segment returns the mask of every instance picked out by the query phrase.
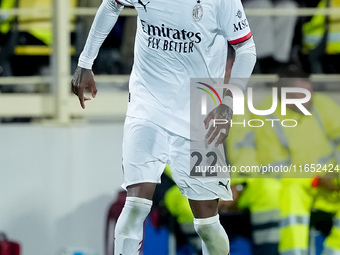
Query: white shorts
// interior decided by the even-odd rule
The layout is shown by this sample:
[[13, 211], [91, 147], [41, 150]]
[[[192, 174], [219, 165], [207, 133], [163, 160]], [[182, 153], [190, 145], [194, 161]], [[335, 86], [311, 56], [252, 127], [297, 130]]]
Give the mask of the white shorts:
[[160, 183], [160, 177], [164, 170], [166, 163], [170, 166], [173, 178], [183, 195], [192, 200], [211, 200], [219, 198], [225, 200], [232, 200], [232, 195], [230, 185], [229, 173], [205, 173], [211, 164], [222, 166], [226, 165], [224, 149], [222, 145], [218, 146], [217, 148], [213, 145], [207, 145], [206, 140], [193, 142], [186, 138], [177, 135], [147, 120], [130, 117], [126, 117], [124, 128], [123, 147], [123, 156], [124, 186], [147, 182], [154, 183]]

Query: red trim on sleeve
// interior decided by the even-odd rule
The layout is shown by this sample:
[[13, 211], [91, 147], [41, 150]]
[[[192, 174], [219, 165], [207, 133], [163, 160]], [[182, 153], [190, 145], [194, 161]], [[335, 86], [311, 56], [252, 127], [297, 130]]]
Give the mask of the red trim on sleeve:
[[312, 185], [311, 183], [312, 188], [318, 188], [319, 186], [320, 177], [319, 176], [315, 177], [312, 181]]
[[252, 34], [250, 31], [248, 34], [240, 38], [235, 40], [229, 41], [229, 43], [233, 45], [236, 44], [243, 42], [250, 38], [252, 35]]
[[116, 2], [117, 3], [124, 6], [125, 7], [134, 9], [134, 6], [131, 6], [125, 5], [118, 0], [115, 0]]

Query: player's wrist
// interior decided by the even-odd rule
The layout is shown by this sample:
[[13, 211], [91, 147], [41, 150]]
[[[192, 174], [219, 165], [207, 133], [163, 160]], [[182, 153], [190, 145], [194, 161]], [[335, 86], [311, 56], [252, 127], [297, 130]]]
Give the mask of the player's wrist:
[[93, 62], [94, 61], [84, 56], [82, 55], [84, 54], [81, 54], [78, 61], [78, 67], [80, 67], [84, 69], [87, 69], [92, 70]]
[[226, 95], [222, 100], [222, 104], [223, 104], [227, 106], [232, 110], [233, 110], [233, 100], [232, 96], [228, 95]]
[[81, 62], [83, 61], [79, 61], [78, 63], [78, 67], [82, 68], [83, 69], [92, 70], [92, 64]]

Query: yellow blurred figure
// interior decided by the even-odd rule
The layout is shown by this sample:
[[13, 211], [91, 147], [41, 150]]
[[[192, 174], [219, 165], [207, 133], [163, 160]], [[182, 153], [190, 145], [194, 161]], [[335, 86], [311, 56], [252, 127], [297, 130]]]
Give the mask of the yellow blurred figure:
[[[295, 166], [297, 172], [287, 174], [280, 172], [274, 173], [245, 175], [242, 181], [247, 183], [247, 187], [239, 197], [238, 206], [242, 208], [248, 208], [251, 212], [251, 221], [253, 229], [253, 239], [255, 246], [254, 254], [276, 254], [275, 245], [279, 244], [279, 253], [285, 255], [302, 255], [307, 254], [309, 246], [309, 231], [311, 210], [315, 209], [330, 213], [336, 214], [332, 231], [325, 241], [324, 251], [340, 252], [340, 239], [338, 229], [340, 203], [338, 191], [339, 187], [334, 184], [335, 179], [327, 178], [319, 178], [313, 170], [307, 171], [302, 167], [317, 164], [324, 166], [337, 165], [337, 155], [340, 150], [340, 118], [340, 107], [333, 100], [321, 93], [313, 93], [311, 83], [299, 71], [286, 70], [285, 77], [302, 77], [295, 79], [281, 79], [278, 87], [302, 87], [312, 92], [312, 100], [304, 104], [305, 108], [312, 112], [312, 116], [304, 115], [293, 105], [288, 105], [287, 114], [282, 117], [280, 101], [275, 112], [269, 116], [256, 116], [252, 115], [246, 118], [259, 119], [277, 119], [272, 126], [270, 121], [261, 127], [254, 128], [233, 126], [230, 135], [227, 140], [228, 156], [231, 164], [239, 166], [245, 165], [252, 166]], [[294, 127], [283, 127], [280, 122], [285, 119], [297, 119], [298, 125]], [[272, 98], [268, 97], [257, 109], [269, 109], [272, 104]], [[288, 93], [289, 98], [300, 98], [300, 93]], [[301, 174], [299, 166], [302, 166]], [[338, 254], [336, 253], [323, 253], [327, 254]]]
[[[339, 73], [340, 49], [340, 12], [329, 15], [320, 14], [316, 13], [311, 19], [311, 20], [305, 23], [302, 28], [302, 52], [308, 56], [309, 63], [311, 67], [311, 71], [314, 73]], [[320, 11], [325, 8], [340, 8], [340, 0], [320, 0], [320, 1], [317, 7]]]
[[[19, 31], [23, 31], [27, 32], [48, 46], [51, 46], [53, 42], [52, 21], [52, 16], [53, 12], [52, 3], [53, 0], [1, 0], [1, 9], [9, 9], [17, 7], [19, 8], [28, 9], [33, 8], [46, 9], [45, 12], [34, 13], [25, 15], [21, 15], [17, 17], [17, 28]], [[50, 54], [50, 50], [46, 51], [40, 47], [38, 52], [32, 47], [29, 49], [24, 49], [22, 48], [16, 49], [16, 54], [23, 55], [46, 55]], [[6, 16], [0, 23], [0, 31], [3, 35], [7, 33], [12, 29], [12, 25], [15, 20], [14, 16]], [[75, 16], [73, 15], [70, 21], [70, 32], [75, 29], [74, 20], [75, 22]], [[70, 7], [77, 7], [77, 0], [70, 0], [69, 3]]]

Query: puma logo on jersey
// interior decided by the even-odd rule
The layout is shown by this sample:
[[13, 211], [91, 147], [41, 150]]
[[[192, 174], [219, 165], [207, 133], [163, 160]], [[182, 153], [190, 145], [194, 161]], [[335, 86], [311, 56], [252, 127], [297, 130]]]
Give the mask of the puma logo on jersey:
[[138, 0], [138, 3], [143, 6], [143, 7], [146, 13], [147, 11], [146, 7], [147, 5], [148, 4], [150, 3], [150, 1], [145, 4], [140, 0]]
[[225, 184], [222, 182], [220, 180], [218, 184], [225, 187], [228, 191], [229, 190], [228, 187], [229, 182], [228, 180], [227, 184]]

